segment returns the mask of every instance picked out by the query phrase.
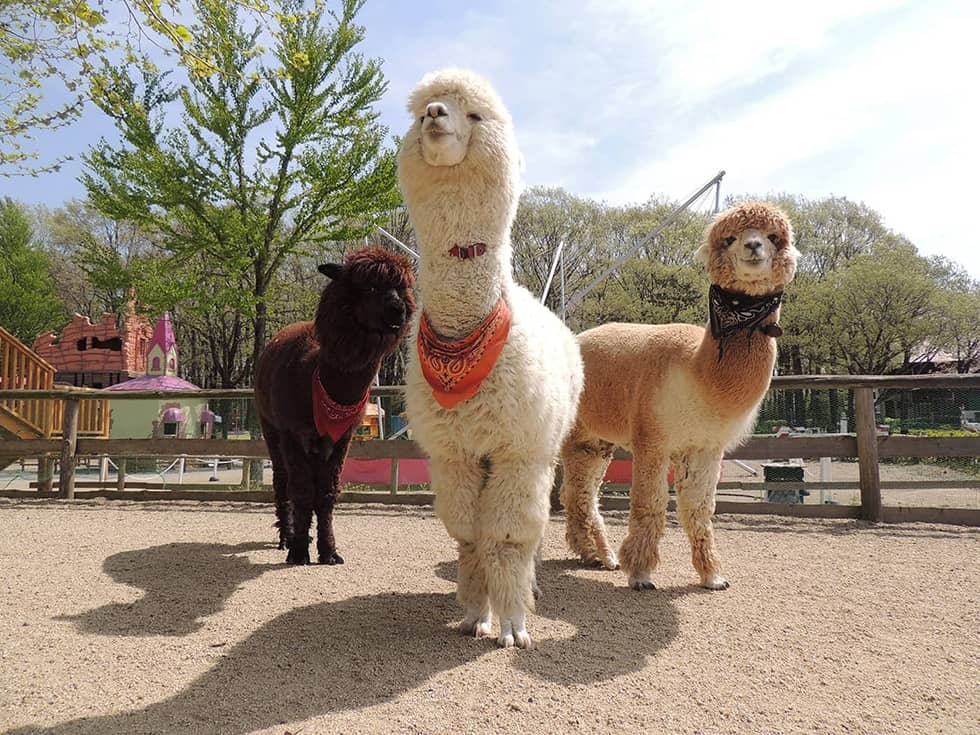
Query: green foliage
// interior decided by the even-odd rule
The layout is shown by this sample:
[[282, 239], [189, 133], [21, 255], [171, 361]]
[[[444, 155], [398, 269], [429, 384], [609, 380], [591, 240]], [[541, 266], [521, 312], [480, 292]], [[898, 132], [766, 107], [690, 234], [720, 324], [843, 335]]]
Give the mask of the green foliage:
[[[83, 182], [95, 207], [108, 218], [131, 223], [151, 234], [195, 284], [196, 311], [219, 314], [235, 323], [234, 314], [250, 321], [252, 349], [248, 357], [241, 354], [242, 345], [222, 358], [245, 368], [236, 372], [244, 375], [265, 344], [271, 288], [288, 258], [313, 252], [327, 243], [366, 235], [378, 215], [397, 205], [395, 152], [385, 147], [387, 132], [372, 107], [386, 89], [379, 62], [354, 51], [365, 31], [353, 21], [364, 0], [344, 0], [338, 12], [329, 14], [318, 4], [307, 13], [298, 0], [281, 2], [272, 51], [265, 57], [257, 51], [258, 28], [246, 29], [232, 0], [197, 0], [189, 50], [198, 57], [210, 53], [214, 74], [190, 74], [188, 83], [172, 88], [164, 74], [146, 73], [135, 80], [126, 69], [113, 70], [98, 106], [115, 120], [124, 141], [118, 147], [103, 141], [88, 152]], [[168, 116], [176, 106], [182, 114], [181, 124], [173, 127]], [[240, 336], [239, 323], [227, 327]]]
[[0, 200], [0, 283], [4, 284], [0, 292], [0, 324], [29, 347], [39, 334], [63, 326], [67, 314], [52, 283], [48, 259], [44, 251], [35, 245], [30, 219], [21, 207], [8, 197]]
[[[148, 39], [167, 56], [176, 58], [194, 76], [216, 73], [215, 49], [193, 42], [192, 31], [178, 19], [183, 4], [178, 0], [131, 0], [114, 4], [106, 0], [1, 0], [0, 5], [0, 86], [5, 89], [0, 101], [0, 176], [27, 174], [35, 175], [60, 168], [63, 160], [40, 162], [34, 143], [37, 131], [58, 129], [71, 124], [80, 116], [87, 98], [104, 94], [109, 83], [104, 73], [106, 64], [112, 60], [149, 71], [156, 68], [139, 50]], [[48, 104], [41, 91], [46, 81], [59, 81], [67, 93], [67, 102]], [[235, 6], [245, 8], [260, 18], [268, 17], [268, 4], [261, 0], [235, 0]], [[112, 12], [128, 15], [128, 24], [110, 16]], [[221, 2], [203, 1], [221, 13]]]
[[568, 315], [570, 325], [579, 330], [610, 321], [628, 321], [654, 323], [682, 321], [702, 322], [706, 320], [707, 280], [701, 267], [693, 264], [692, 257], [700, 242], [708, 217], [689, 214], [667, 229], [606, 278], [594, 284], [595, 280], [613, 261], [631, 251], [635, 245], [668, 216], [676, 204], [653, 199], [644, 205], [616, 207], [574, 196], [563, 190], [537, 187], [523, 193], [512, 230], [515, 270], [518, 280], [536, 294], [542, 293], [557, 248], [564, 242], [564, 267], [556, 271], [546, 302], [555, 312], [560, 312], [562, 285], [567, 300], [595, 284], [581, 304]]

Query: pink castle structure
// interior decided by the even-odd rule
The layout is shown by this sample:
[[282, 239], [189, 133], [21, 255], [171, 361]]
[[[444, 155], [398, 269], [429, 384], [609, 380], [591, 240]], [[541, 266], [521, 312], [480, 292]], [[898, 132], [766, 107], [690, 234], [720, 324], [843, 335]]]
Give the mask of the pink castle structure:
[[33, 351], [56, 368], [55, 382], [80, 387], [105, 388], [145, 373], [147, 344], [151, 334], [150, 322], [136, 312], [134, 302], [130, 300], [120, 326], [120, 314], [104, 313], [99, 321], [93, 324], [89, 318], [76, 313], [60, 335], [53, 331], [39, 336], [34, 342]]
[[177, 376], [177, 347], [172, 324], [169, 312], [165, 312], [157, 322], [151, 337], [146, 345], [145, 360], [145, 375], [112, 386], [108, 389], [121, 391], [138, 390], [175, 391], [180, 390], [199, 390], [197, 386]]
[[[144, 399], [112, 402], [112, 424], [109, 438], [176, 437], [180, 438], [193, 436], [210, 437], [217, 417], [207, 408], [206, 399], [170, 399], [165, 396]], [[146, 345], [144, 375], [111, 386], [107, 390], [119, 392], [130, 391], [153, 391], [161, 393], [176, 391], [199, 391], [197, 386], [177, 376], [178, 361], [177, 346], [170, 314], [165, 312], [155, 325], [152, 335]]]

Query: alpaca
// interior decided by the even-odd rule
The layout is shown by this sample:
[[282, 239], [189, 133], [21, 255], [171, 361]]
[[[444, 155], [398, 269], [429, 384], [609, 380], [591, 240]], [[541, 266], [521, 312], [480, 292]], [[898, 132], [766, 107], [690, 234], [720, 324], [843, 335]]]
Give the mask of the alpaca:
[[493, 617], [500, 619], [499, 646], [527, 648], [531, 643], [525, 616], [533, 607], [534, 559], [549, 515], [549, 495], [560, 445], [572, 426], [582, 383], [582, 363], [574, 337], [559, 320], [513, 280], [510, 230], [518, 202], [521, 161], [509, 113], [487, 81], [469, 71], [449, 69], [426, 75], [411, 94], [408, 108], [414, 119], [399, 152], [399, 182], [420, 247], [419, 283], [422, 305], [412, 329], [418, 349], [410, 350], [406, 381], [406, 407], [415, 437], [429, 456], [436, 512], [459, 547], [457, 595], [465, 610], [460, 630], [479, 638], [491, 635]]
[[745, 202], [719, 215], [707, 231], [696, 258], [705, 264], [712, 284], [709, 293], [709, 329], [687, 324], [649, 325], [609, 323], [578, 335], [585, 368], [585, 386], [575, 427], [563, 447], [564, 482], [561, 492], [566, 512], [566, 541], [584, 561], [618, 569], [616, 554], [610, 548], [598, 506], [598, 490], [616, 444], [629, 449], [634, 458], [628, 533], [618, 555], [632, 589], [654, 589], [653, 574], [659, 560], [658, 546], [665, 527], [668, 498], [667, 470], [673, 465], [679, 519], [690, 540], [693, 564], [704, 588], [726, 589], [711, 523], [720, 466], [725, 450], [741, 443], [751, 431], [774, 369], [782, 288], [793, 280], [799, 253], [793, 245], [790, 221], [780, 210], [764, 202]]
[[258, 362], [255, 380], [255, 400], [273, 468], [273, 481], [280, 549], [288, 549], [287, 564], [310, 564], [309, 548], [312, 513], [316, 512], [318, 561], [324, 565], [345, 563], [337, 551], [332, 524], [333, 507], [339, 491], [339, 479], [351, 440], [364, 412], [370, 389], [383, 358], [395, 350], [406, 333], [415, 308], [413, 296], [414, 276], [409, 260], [381, 248], [363, 248], [347, 254], [344, 264], [320, 264], [319, 271], [331, 279], [322, 292], [314, 322], [298, 322], [284, 328], [270, 341]]

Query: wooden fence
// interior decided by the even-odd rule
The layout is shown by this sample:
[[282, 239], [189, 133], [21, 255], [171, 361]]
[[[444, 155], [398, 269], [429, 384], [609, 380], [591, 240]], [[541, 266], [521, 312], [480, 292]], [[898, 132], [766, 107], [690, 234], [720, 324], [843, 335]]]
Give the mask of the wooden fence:
[[[930, 521], [980, 525], [980, 510], [943, 508], [883, 507], [878, 459], [894, 457], [977, 457], [980, 453], [980, 437], [879, 436], [877, 432], [874, 410], [874, 392], [878, 389], [980, 389], [980, 374], [966, 375], [892, 376], [775, 376], [770, 390], [803, 389], [852, 389], [854, 393], [856, 433], [780, 437], [756, 435], [725, 456], [730, 459], [786, 459], [804, 457], [858, 458], [861, 506], [718, 502], [717, 512], [766, 513], [814, 517], [854, 517], [873, 522], [892, 521]], [[252, 389], [163, 392], [153, 391], [110, 392], [81, 389], [37, 391], [3, 390], [5, 398], [56, 399], [64, 400], [62, 440], [0, 440], [0, 457], [38, 457], [39, 461], [37, 497], [53, 496], [52, 457], [61, 459], [57, 497], [74, 499], [78, 457], [93, 456], [136, 457], [205, 457], [268, 458], [264, 440], [182, 439], [102, 439], [78, 438], [79, 406], [86, 401], [161, 398], [253, 399]], [[397, 491], [397, 460], [425, 458], [419, 446], [410, 440], [356, 442], [349, 453], [352, 458], [392, 460], [392, 492], [345, 494], [347, 500], [416, 503], [432, 502], [429, 493], [401, 493]], [[241, 493], [168, 491], [164, 497], [177, 498], [266, 500], [270, 493], [245, 490]], [[107, 497], [161, 497], [161, 493], [125, 490], [125, 472], [119, 472], [115, 490], [97, 493]], [[400, 386], [372, 388], [373, 397], [400, 395]], [[605, 500], [607, 506], [624, 507], [628, 498]], [[980, 482], [958, 482], [957, 487], [980, 487]], [[629, 458], [629, 453], [619, 450], [617, 458]], [[9, 490], [5, 495], [24, 494]]]

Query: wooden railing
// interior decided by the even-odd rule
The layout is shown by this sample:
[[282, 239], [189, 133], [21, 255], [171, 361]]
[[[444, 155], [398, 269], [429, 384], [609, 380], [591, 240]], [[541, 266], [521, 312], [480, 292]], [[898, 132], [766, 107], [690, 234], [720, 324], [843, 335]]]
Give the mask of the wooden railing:
[[[55, 388], [54, 379], [56, 371], [54, 367], [27, 347], [11, 334], [0, 326], [0, 410], [6, 411], [22, 424], [25, 431], [35, 437], [51, 438], [61, 435], [64, 422], [63, 408], [64, 404], [60, 399], [25, 397], [16, 397], [13, 391], [47, 391], [49, 396]], [[109, 432], [109, 401], [104, 398], [82, 401], [79, 408], [78, 431], [79, 436], [108, 438]]]
[[[756, 435], [725, 456], [730, 459], [786, 459], [804, 457], [857, 458], [859, 463], [861, 506], [790, 505], [771, 503], [718, 503], [718, 512], [779, 513], [820, 517], [859, 517], [872, 522], [896, 520], [951, 520], [953, 511], [940, 508], [883, 508], [878, 459], [894, 457], [977, 457], [980, 453], [980, 437], [878, 436], [874, 414], [874, 391], [879, 388], [900, 389], [980, 389], [980, 374], [923, 376], [787, 376], [774, 378], [770, 390], [846, 388], [855, 391], [856, 432], [852, 434], [830, 434], [781, 437]], [[264, 440], [178, 439], [123, 439], [115, 440], [78, 438], [80, 403], [109, 394], [115, 400], [158, 398], [253, 399], [252, 389], [159, 392], [151, 391], [111, 392], [71, 389], [64, 391], [11, 391], [11, 399], [61, 399], [64, 403], [62, 441], [24, 440], [0, 441], [0, 456], [49, 458], [60, 454], [60, 497], [74, 498], [76, 462], [80, 456], [155, 457], [207, 457], [268, 458]], [[353, 458], [393, 459], [393, 477], [397, 478], [397, 460], [426, 457], [416, 442], [397, 440], [354, 443], [349, 454]], [[51, 491], [52, 482], [50, 470], [39, 465], [39, 489]], [[954, 509], [959, 518], [980, 526], [980, 511]], [[400, 395], [402, 387], [388, 386], [372, 388], [373, 397]], [[404, 502], [413, 499], [400, 492], [396, 495]], [[619, 450], [617, 458], [629, 458], [629, 453]], [[395, 495], [379, 495], [389, 501]]]
[[30, 389], [49, 390], [53, 388], [55, 368], [37, 355], [6, 330], [0, 327], [0, 410], [5, 410], [24, 425], [24, 429], [32, 435], [40, 437], [50, 437], [54, 426], [60, 426], [60, 416], [55, 417], [55, 411], [58, 404], [54, 401], [29, 398], [7, 398], [9, 391]]

